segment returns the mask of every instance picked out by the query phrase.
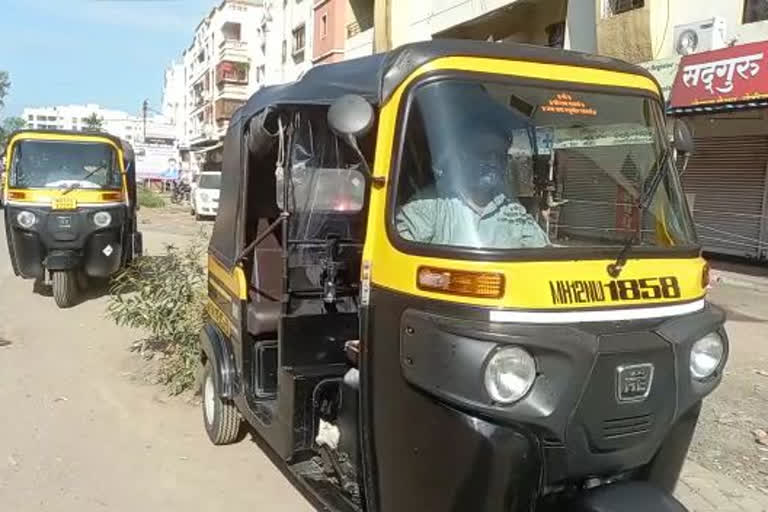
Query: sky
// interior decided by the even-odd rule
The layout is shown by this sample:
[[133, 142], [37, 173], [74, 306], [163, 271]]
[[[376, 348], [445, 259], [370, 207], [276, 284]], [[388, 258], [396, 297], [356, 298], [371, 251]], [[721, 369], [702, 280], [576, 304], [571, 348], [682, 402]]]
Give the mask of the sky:
[[202, 19], [219, 0], [0, 0], [0, 70], [8, 71], [12, 84], [0, 117], [20, 115], [24, 107], [90, 103], [137, 114], [144, 99], [148, 99], [152, 107], [159, 110], [164, 71], [173, 59], [179, 59], [184, 48], [191, 43], [195, 28]]

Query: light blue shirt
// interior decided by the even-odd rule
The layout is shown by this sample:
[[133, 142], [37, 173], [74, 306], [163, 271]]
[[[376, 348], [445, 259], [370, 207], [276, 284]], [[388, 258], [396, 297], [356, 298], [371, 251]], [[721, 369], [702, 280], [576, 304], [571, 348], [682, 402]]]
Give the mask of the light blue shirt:
[[432, 244], [481, 248], [510, 249], [518, 248], [543, 247], [549, 245], [548, 237], [544, 231], [520, 203], [509, 199], [502, 193], [484, 207], [475, 209], [458, 197], [441, 198], [435, 196], [434, 192], [427, 192], [404, 205], [396, 215], [396, 224], [399, 234], [407, 240]]

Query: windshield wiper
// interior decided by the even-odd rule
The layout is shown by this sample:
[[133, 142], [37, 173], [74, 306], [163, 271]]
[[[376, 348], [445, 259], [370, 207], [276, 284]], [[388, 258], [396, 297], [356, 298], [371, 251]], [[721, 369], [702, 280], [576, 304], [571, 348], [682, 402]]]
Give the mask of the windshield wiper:
[[[668, 171], [669, 165], [667, 161], [669, 150], [665, 147], [657, 160], [656, 171], [644, 183], [643, 189], [639, 197], [633, 206], [641, 211], [645, 210], [654, 196], [660, 184]], [[626, 264], [628, 256], [635, 243], [635, 237], [637, 233], [633, 232], [626, 239], [615, 261], [607, 266], [607, 273], [613, 278], [619, 277], [621, 272]], [[642, 212], [638, 223], [641, 231], [642, 229]]]
[[[106, 165], [102, 165], [89, 172], [84, 176], [77, 181], [80, 181], [86, 180], [99, 171], [106, 168]], [[78, 188], [80, 188], [80, 183], [74, 183], [69, 186], [63, 191], [62, 196], [65, 195]]]

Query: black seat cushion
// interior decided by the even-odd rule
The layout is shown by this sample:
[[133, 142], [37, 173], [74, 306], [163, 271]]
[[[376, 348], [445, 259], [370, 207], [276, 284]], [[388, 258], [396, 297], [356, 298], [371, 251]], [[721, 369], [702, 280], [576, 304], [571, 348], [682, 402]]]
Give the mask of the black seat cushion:
[[247, 320], [247, 326], [249, 333], [255, 336], [277, 332], [281, 311], [281, 304], [277, 302], [266, 301], [258, 302], [253, 301], [248, 305]]

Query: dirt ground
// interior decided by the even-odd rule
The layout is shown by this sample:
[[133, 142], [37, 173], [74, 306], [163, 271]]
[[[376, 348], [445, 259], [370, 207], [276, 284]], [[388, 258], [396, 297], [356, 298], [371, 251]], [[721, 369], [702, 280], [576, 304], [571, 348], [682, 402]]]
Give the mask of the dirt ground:
[[[205, 434], [200, 409], [179, 398], [170, 398], [163, 388], [145, 383], [137, 356], [127, 349], [141, 334], [118, 327], [105, 318], [106, 297], [94, 295], [72, 309], [58, 310], [51, 297], [33, 294], [32, 283], [13, 277], [3, 235], [0, 239], [0, 458], [0, 512], [134, 512], [138, 511], [189, 512], [216, 510], [251, 510], [307, 512], [313, 509], [250, 440], [226, 447], [212, 447]], [[151, 223], [143, 226], [146, 247], [155, 253], [166, 243], [180, 244], [189, 239], [172, 226], [160, 232], [149, 229]], [[5, 231], [0, 217], [0, 233]]]
[[719, 473], [726, 474], [751, 488], [764, 490], [768, 501], [768, 447], [757, 443], [753, 432], [758, 429], [768, 430], [768, 294], [748, 289], [720, 284], [715, 286], [710, 295], [712, 301], [725, 309], [728, 314], [727, 328], [731, 344], [730, 358], [722, 385], [705, 403], [690, 454], [691, 458], [707, 468]]
[[[127, 349], [141, 334], [118, 328], [103, 316], [107, 298], [94, 296], [69, 311], [58, 310], [50, 297], [32, 294], [32, 284], [12, 277], [3, 238], [0, 242], [0, 403], [4, 408], [0, 424], [0, 511], [78, 512], [155, 510], [183, 512], [224, 508], [241, 510], [310, 511], [310, 507], [252, 442], [246, 441], [229, 447], [215, 448], [206, 439], [198, 407], [192, 407], [187, 397], [170, 398], [162, 388], [146, 382], [147, 364]], [[731, 340], [731, 358], [722, 386], [706, 403], [690, 454], [690, 468], [703, 467], [704, 476], [697, 477], [703, 491], [713, 482], [739, 482], [768, 498], [768, 447], [755, 443], [753, 430], [768, 429], [768, 294], [720, 283], [712, 290], [711, 299], [729, 312], [728, 328]], [[201, 232], [204, 238], [211, 231], [212, 221], [196, 222], [185, 207], [141, 210], [140, 221], [148, 251], [157, 253], [166, 244], [184, 245]], [[727, 484], [724, 492], [731, 501], [741, 493], [739, 484]], [[690, 510], [725, 510], [720, 505]]]

